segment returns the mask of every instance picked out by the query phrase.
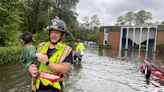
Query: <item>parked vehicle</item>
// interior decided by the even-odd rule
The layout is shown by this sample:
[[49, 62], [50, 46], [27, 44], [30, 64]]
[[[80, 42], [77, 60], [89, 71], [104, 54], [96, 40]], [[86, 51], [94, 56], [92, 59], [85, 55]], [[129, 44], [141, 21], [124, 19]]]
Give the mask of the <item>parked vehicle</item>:
[[156, 81], [152, 83], [156, 86], [163, 85], [164, 85], [164, 66], [155, 65], [155, 64], [148, 62], [150, 61], [144, 60], [144, 64], [141, 66], [140, 71], [144, 74], [145, 74], [146, 83], [148, 84], [152, 81]]

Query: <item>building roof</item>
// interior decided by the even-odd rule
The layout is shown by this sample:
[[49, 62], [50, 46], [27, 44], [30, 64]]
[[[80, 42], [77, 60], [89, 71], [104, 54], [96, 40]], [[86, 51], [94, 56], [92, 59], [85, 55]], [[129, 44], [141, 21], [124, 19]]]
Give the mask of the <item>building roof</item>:
[[162, 25], [158, 25], [158, 31], [164, 31], [164, 25], [160, 24]]
[[121, 27], [124, 28], [142, 28], [140, 27], [145, 28], [156, 28], [157, 26], [158, 31], [164, 31], [164, 25], [161, 24], [161, 25], [154, 26], [100, 26], [100, 32], [103, 32], [105, 27], [106, 28], [107, 28], [108, 33], [110, 31], [120, 31], [121, 29]]
[[120, 31], [121, 30], [121, 26], [101, 26], [100, 29], [100, 31], [104, 31], [104, 28], [107, 28], [107, 31]]

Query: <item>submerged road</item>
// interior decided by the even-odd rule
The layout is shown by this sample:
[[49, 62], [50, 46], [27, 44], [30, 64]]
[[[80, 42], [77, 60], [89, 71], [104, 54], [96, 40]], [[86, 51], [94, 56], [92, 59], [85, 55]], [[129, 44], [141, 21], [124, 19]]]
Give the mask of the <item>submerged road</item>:
[[[145, 82], [144, 75], [143, 75], [139, 72], [139, 68], [141, 64], [141, 62], [137, 58], [122, 60], [115, 58], [113, 58], [110, 56], [100, 54], [100, 51], [96, 48], [89, 48], [85, 51], [85, 55], [83, 57], [81, 66], [72, 66], [71, 71], [68, 75], [66, 79], [66, 85], [65, 92], [164, 92], [164, 88], [163, 86], [159, 87], [155, 87], [152, 85], [147, 85]], [[31, 92], [30, 89], [31, 89], [30, 84], [30, 77], [21, 71], [22, 70], [21, 65], [20, 63], [14, 64], [16, 63], [9, 63], [11, 64], [0, 65], [0, 92]], [[105, 52], [109, 52], [110, 51], [104, 50]], [[113, 53], [115, 52], [111, 52], [109, 53]]]

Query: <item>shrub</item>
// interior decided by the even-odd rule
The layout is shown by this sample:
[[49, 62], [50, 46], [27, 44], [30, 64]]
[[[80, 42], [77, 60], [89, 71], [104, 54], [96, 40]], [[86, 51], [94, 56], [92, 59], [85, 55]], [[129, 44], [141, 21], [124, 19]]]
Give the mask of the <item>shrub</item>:
[[10, 62], [14, 62], [19, 60], [20, 52], [21, 54], [21, 48], [23, 47], [19, 46], [14, 46], [12, 47], [0, 47], [0, 56], [1, 56], [0, 60], [0, 64], [2, 64]]
[[49, 40], [49, 36], [47, 31], [41, 31], [40, 33], [34, 34], [34, 43], [32, 43], [36, 46], [40, 44], [39, 43], [43, 42], [47, 42]]
[[141, 49], [142, 51], [146, 51], [146, 45], [141, 45]]
[[110, 44], [105, 44], [107, 45], [101, 44], [99, 44], [99, 48], [104, 48], [111, 49], [112, 47], [112, 45]]
[[159, 44], [157, 46], [157, 50], [162, 53], [164, 52], [164, 43]]

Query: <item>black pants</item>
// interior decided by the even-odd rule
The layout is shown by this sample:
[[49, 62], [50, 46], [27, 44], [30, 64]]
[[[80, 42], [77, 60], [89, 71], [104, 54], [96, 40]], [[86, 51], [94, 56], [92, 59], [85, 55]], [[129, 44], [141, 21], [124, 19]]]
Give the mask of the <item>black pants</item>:
[[38, 92], [64, 92], [64, 88], [62, 86], [61, 90], [55, 89], [54, 87], [50, 86], [44, 86], [41, 82], [39, 89], [35, 91]]

